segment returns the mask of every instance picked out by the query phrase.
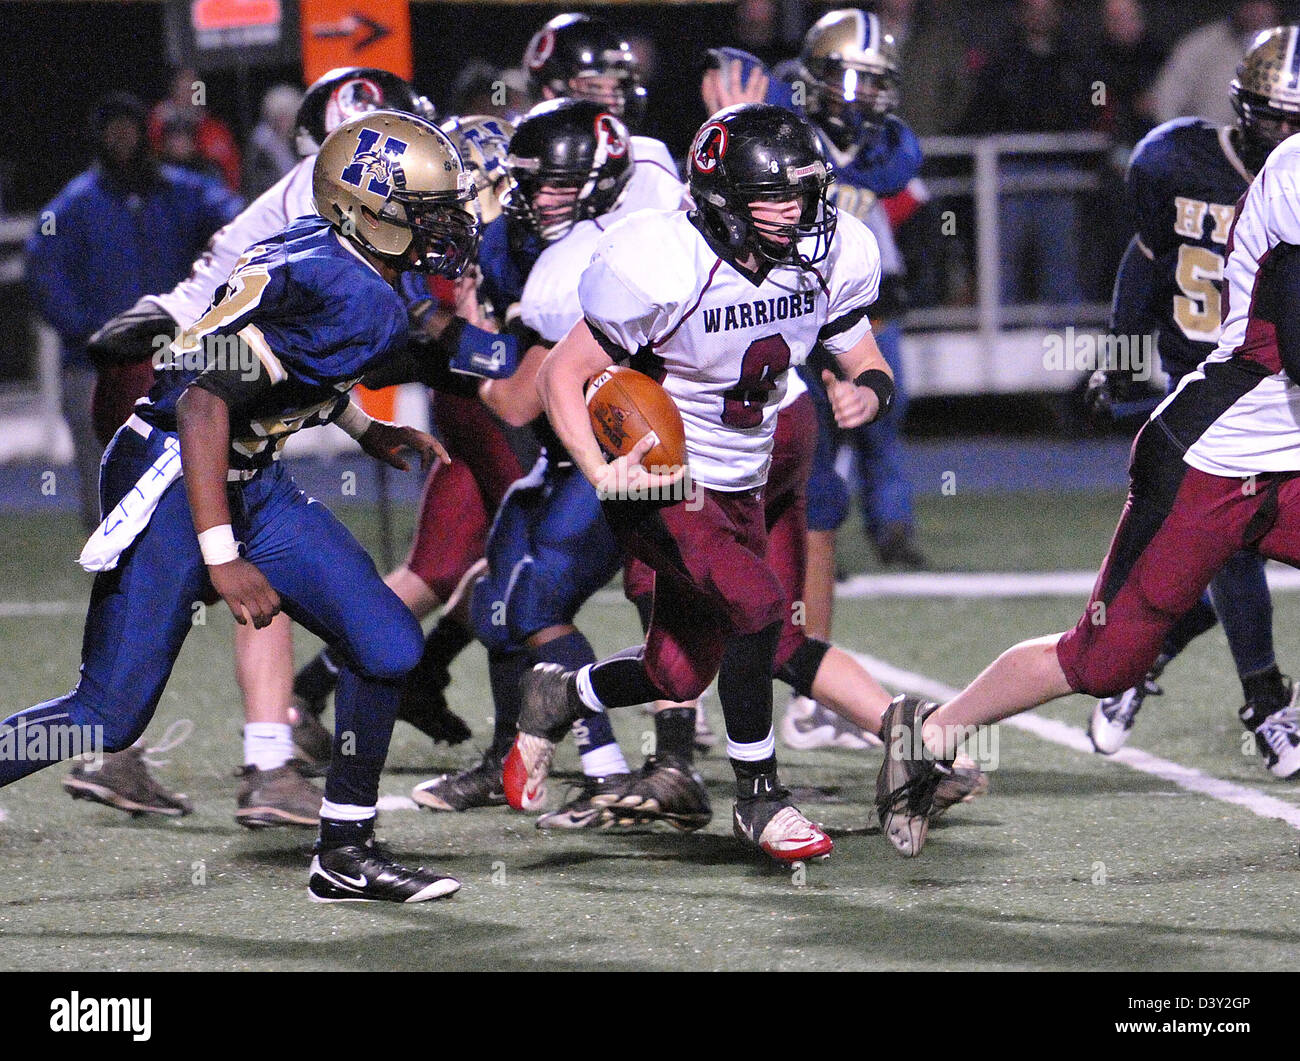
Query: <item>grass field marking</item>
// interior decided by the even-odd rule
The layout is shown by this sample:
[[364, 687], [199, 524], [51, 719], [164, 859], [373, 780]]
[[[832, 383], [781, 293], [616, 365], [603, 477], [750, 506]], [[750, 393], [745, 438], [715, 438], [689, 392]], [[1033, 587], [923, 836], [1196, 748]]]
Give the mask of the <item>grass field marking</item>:
[[398, 811], [419, 810], [418, 805], [409, 797], [397, 795], [380, 795], [377, 802], [377, 811]]
[[[1260, 817], [1281, 820], [1300, 831], [1300, 808], [1258, 790], [1219, 778], [1131, 747], [1126, 747], [1107, 759], [1170, 782], [1185, 790], [1246, 809]], [[851, 653], [881, 683], [941, 702], [950, 699], [960, 691], [925, 675], [909, 671], [867, 654]], [[1079, 728], [1029, 712], [1009, 718], [1002, 723], [1030, 733], [1044, 740], [1090, 756], [1096, 755], [1085, 732]]]
[[56, 601], [39, 602], [31, 601], [0, 601], [0, 619], [9, 618], [60, 617], [72, 614], [84, 614], [86, 607], [86, 601]]

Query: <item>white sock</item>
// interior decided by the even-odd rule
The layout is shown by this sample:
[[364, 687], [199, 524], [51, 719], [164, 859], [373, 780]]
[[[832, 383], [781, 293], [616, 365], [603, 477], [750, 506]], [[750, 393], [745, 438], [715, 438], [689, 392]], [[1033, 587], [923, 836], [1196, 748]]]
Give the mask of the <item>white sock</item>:
[[580, 758], [582, 771], [587, 777], [605, 777], [615, 774], [624, 774], [630, 772], [619, 745], [614, 742], [581, 754]]
[[327, 800], [322, 800], [321, 818], [341, 822], [363, 822], [376, 817], [376, 806], [343, 805], [335, 804]]
[[245, 765], [264, 771], [275, 769], [287, 763], [293, 756], [294, 749], [290, 724], [285, 723], [254, 722], [245, 724], [243, 733]]

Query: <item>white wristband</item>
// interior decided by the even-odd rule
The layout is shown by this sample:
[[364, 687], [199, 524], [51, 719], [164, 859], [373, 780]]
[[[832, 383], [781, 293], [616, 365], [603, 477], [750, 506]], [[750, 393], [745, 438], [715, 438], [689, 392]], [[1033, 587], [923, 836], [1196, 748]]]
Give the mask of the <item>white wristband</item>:
[[231, 525], [227, 524], [210, 528], [196, 535], [205, 564], [209, 566], [217, 566], [237, 559], [239, 555], [238, 544], [234, 538]]
[[354, 439], [359, 439], [374, 421], [356, 402], [350, 402], [342, 414], [333, 422], [345, 432]]

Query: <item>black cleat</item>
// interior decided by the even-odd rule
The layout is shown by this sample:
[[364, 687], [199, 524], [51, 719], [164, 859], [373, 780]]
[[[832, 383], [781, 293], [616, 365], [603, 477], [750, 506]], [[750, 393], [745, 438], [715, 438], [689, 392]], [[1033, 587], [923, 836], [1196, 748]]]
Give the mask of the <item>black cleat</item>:
[[502, 781], [502, 765], [489, 752], [477, 766], [455, 774], [444, 774], [419, 784], [412, 790], [411, 797], [417, 804], [434, 811], [457, 812], [480, 807], [504, 806], [506, 801]]
[[648, 757], [640, 771], [608, 809], [616, 824], [625, 827], [632, 825], [663, 821], [682, 831], [693, 831], [704, 827], [712, 818], [711, 804], [701, 775], [688, 763], [673, 756], [652, 756]]
[[460, 881], [421, 867], [410, 869], [395, 861], [371, 839], [364, 845], [349, 845], [318, 850], [312, 861], [308, 889], [310, 901], [323, 903], [379, 901], [413, 903], [445, 898], [460, 889]]
[[549, 830], [608, 829], [615, 828], [618, 824], [608, 812], [611, 804], [615, 803], [627, 788], [632, 777], [627, 772], [603, 777], [585, 777], [582, 783], [557, 810], [543, 814], [536, 821], [537, 828]]
[[441, 691], [431, 686], [418, 686], [414, 683], [408, 683], [401, 697], [397, 718], [411, 725], [436, 743], [444, 742], [452, 746], [462, 743], [471, 737], [471, 730], [462, 718], [450, 709]]
[[921, 742], [920, 731], [923, 717], [938, 706], [913, 696], [899, 696], [892, 702], [882, 718], [882, 735], [885, 741], [885, 756], [876, 783], [876, 809], [884, 834], [904, 857], [913, 857], [919, 854], [925, 843], [936, 790], [941, 782], [951, 773], [951, 765], [936, 761]]

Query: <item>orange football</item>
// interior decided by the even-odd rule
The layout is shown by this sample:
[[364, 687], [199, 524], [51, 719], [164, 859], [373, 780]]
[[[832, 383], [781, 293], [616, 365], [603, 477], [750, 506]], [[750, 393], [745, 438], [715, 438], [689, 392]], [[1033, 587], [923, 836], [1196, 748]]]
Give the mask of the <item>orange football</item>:
[[680, 413], [671, 397], [663, 387], [648, 376], [627, 367], [612, 366], [594, 377], [587, 383], [586, 400], [594, 433], [605, 452], [612, 457], [624, 456], [649, 432], [654, 431], [659, 441], [642, 459], [642, 465], [649, 470], [665, 471], [686, 463], [684, 428]]

